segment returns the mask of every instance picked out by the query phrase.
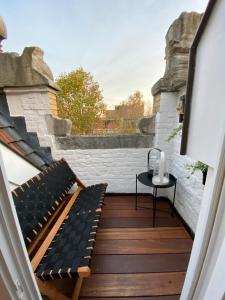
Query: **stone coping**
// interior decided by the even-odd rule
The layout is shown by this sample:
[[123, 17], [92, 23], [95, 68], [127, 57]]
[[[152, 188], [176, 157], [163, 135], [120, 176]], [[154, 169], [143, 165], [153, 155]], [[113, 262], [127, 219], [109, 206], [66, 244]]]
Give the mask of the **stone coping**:
[[148, 148], [153, 145], [154, 134], [142, 135], [144, 134], [130, 134], [128, 135], [124, 135], [102, 136], [73, 136], [59, 137], [55, 137], [56, 145], [57, 148], [63, 150], [86, 149], [107, 149], [130, 148]]

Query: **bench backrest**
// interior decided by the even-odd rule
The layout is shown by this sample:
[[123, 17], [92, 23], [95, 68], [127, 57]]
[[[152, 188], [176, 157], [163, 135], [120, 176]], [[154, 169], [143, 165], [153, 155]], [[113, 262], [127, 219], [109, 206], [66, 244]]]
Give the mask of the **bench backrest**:
[[76, 181], [76, 176], [64, 159], [56, 162], [33, 178], [28, 181], [21, 186], [15, 189], [12, 193], [18, 217], [25, 242], [27, 246], [31, 243], [46, 222], [49, 220], [56, 209], [65, 198], [69, 190]]

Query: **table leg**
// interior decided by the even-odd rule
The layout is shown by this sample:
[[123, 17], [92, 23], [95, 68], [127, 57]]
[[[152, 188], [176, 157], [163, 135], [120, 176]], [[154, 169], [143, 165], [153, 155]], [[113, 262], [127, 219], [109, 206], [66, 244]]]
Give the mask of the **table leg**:
[[173, 214], [174, 210], [175, 201], [176, 191], [176, 184], [175, 182], [174, 189], [174, 194], [173, 198], [172, 207], [171, 216], [174, 216], [174, 212]]
[[136, 175], [136, 211], [137, 209], [137, 173]]
[[153, 189], [153, 227], [155, 227], [155, 223], [156, 213], [156, 203], [157, 193], [157, 189], [155, 186]]

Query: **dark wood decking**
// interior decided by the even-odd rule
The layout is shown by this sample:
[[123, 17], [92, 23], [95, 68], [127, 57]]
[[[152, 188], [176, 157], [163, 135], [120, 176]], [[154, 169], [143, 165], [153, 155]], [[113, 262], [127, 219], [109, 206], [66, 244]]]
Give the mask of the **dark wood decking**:
[[138, 205], [142, 208], [135, 209], [135, 196], [109, 196], [106, 197], [95, 246], [91, 269], [92, 269], [92, 274], [90, 278], [84, 280], [80, 295], [80, 300], [94, 300], [98, 299], [107, 300], [126, 300], [130, 299], [137, 300], [175, 300], [179, 299], [190, 255], [192, 244], [192, 240], [177, 216], [171, 217], [169, 203], [164, 199], [157, 200], [156, 228], [152, 228], [152, 208], [152, 202], [149, 196], [143, 196], [139, 197]]

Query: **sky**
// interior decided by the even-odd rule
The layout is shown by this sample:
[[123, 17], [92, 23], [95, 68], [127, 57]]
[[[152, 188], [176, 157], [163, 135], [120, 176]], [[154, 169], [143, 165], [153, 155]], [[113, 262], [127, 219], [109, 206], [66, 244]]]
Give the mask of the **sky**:
[[22, 53], [24, 46], [38, 46], [44, 50], [44, 59], [51, 69], [55, 78], [61, 73], [73, 71], [80, 66], [92, 74], [101, 87], [105, 102], [110, 108], [124, 100], [136, 90], [140, 90], [144, 96], [145, 102], [152, 101], [151, 88], [155, 82], [163, 76], [165, 65], [165, 35], [172, 22], [184, 11], [191, 11], [204, 12], [208, 1], [204, 0], [63, 0], [1, 0], [0, 7], [0, 15], [4, 18], [8, 32], [8, 39], [3, 42], [3, 51]]

